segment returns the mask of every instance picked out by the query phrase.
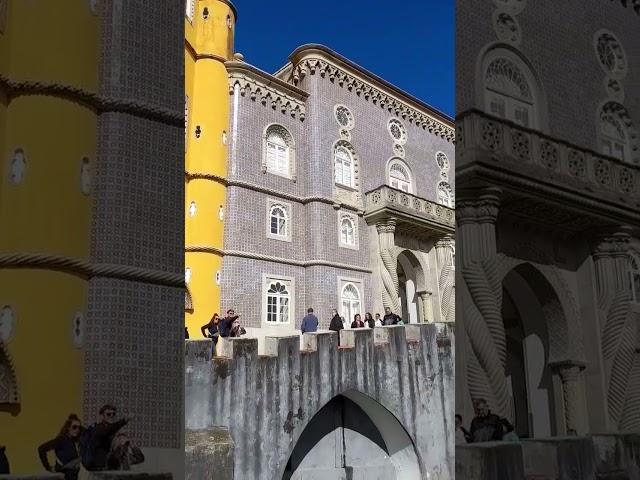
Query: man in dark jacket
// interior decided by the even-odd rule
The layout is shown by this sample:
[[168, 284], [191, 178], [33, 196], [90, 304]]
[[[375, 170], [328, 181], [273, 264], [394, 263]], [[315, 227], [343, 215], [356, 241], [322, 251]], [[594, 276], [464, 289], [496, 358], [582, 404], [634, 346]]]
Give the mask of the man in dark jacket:
[[91, 434], [90, 442], [91, 456], [92, 460], [90, 465], [85, 465], [86, 470], [94, 471], [105, 470], [107, 465], [107, 457], [111, 449], [113, 440], [119, 430], [125, 426], [131, 419], [127, 419], [123, 418], [115, 422], [116, 409], [114, 406], [106, 404], [99, 410], [100, 422], [96, 423]]
[[2, 445], [0, 445], [0, 474], [10, 474], [10, 465], [8, 459], [6, 455], [6, 447]]
[[304, 333], [312, 332], [316, 332], [318, 327], [318, 321], [317, 317], [313, 314], [313, 308], [308, 308], [307, 315], [303, 318], [301, 326], [301, 331], [304, 335]]
[[383, 318], [383, 325], [385, 326], [392, 325], [396, 325], [401, 320], [399, 316], [393, 313], [389, 307], [385, 307], [385, 314]]
[[227, 312], [227, 316], [222, 319], [218, 327], [219, 333], [221, 337], [229, 337], [233, 323], [233, 322], [239, 318], [239, 315], [235, 315], [234, 309], [229, 309]]
[[333, 317], [332, 318], [330, 323], [329, 330], [336, 331], [338, 334], [338, 347], [340, 344], [340, 330], [344, 329], [344, 325], [341, 318], [338, 314], [337, 310], [333, 309], [332, 312]]
[[492, 414], [485, 399], [478, 399], [475, 403], [476, 417], [472, 420], [469, 433], [473, 443], [479, 442], [496, 441], [502, 439], [502, 430], [500, 424], [500, 417], [494, 414]]

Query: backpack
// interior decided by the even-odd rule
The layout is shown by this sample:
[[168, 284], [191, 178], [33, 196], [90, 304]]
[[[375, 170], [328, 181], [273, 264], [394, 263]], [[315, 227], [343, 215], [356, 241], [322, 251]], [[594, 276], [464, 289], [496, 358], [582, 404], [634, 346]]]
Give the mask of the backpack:
[[81, 462], [83, 466], [87, 469], [91, 468], [94, 462], [93, 455], [93, 444], [92, 446], [93, 435], [96, 425], [92, 424], [83, 431], [80, 437], [79, 442], [79, 446]]

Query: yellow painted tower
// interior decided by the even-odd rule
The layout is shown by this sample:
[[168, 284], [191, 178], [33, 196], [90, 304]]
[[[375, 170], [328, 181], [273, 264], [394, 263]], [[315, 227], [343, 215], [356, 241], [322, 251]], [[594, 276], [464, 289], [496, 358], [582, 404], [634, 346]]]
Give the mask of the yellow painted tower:
[[12, 473], [23, 474], [42, 471], [36, 449], [39, 444], [54, 437], [70, 413], [82, 414], [83, 336], [87, 283], [83, 268], [89, 258], [91, 214], [91, 179], [95, 164], [97, 132], [96, 111], [76, 100], [83, 95], [96, 93], [98, 86], [99, 21], [95, 2], [84, 0], [57, 2], [10, 1], [0, 0], [0, 365], [0, 444], [6, 445]]
[[237, 17], [235, 7], [227, 0], [187, 0], [185, 22], [185, 128], [186, 132], [185, 147], [185, 278], [187, 285], [185, 304], [185, 323], [192, 338], [200, 337], [200, 327], [210, 320], [214, 313], [220, 313], [220, 283], [224, 225], [225, 190], [224, 181], [226, 176], [227, 150], [229, 142], [229, 95], [228, 74], [224, 63], [232, 58], [234, 51], [234, 30]]

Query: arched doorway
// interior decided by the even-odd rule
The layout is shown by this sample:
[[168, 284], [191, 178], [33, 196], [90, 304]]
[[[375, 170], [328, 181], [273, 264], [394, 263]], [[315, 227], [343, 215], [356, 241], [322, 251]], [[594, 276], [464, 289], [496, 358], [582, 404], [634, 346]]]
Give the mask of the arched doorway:
[[399, 295], [401, 308], [402, 312], [397, 312], [402, 318], [405, 323], [419, 323], [424, 316], [419, 301], [419, 293], [425, 291], [425, 277], [424, 272], [419, 260], [413, 252], [409, 250], [404, 250], [397, 256], [397, 269], [399, 285]]
[[371, 398], [357, 391], [349, 391], [335, 397], [314, 415], [300, 436], [291, 454], [283, 475], [283, 480], [311, 480], [319, 479], [328, 480], [348, 478], [421, 479], [418, 458], [412, 440], [400, 423], [388, 410]]
[[513, 406], [512, 416], [518, 436], [522, 438], [545, 437], [561, 434], [561, 424], [557, 418], [563, 414], [557, 410], [557, 405], [562, 402], [562, 390], [554, 384], [554, 373], [550, 365], [551, 354], [550, 329], [556, 334], [566, 328], [566, 324], [558, 314], [562, 309], [556, 293], [544, 275], [532, 265], [525, 263], [516, 267], [507, 274], [503, 280], [502, 315], [505, 330], [506, 352], [505, 375]]

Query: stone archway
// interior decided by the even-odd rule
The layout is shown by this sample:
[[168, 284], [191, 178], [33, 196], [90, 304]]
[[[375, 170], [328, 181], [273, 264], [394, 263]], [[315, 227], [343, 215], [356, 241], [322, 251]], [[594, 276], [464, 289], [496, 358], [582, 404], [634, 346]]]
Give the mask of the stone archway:
[[400, 250], [397, 256], [398, 290], [401, 308], [401, 312], [397, 312], [403, 319], [404, 323], [417, 323], [424, 322], [426, 317], [425, 311], [423, 303], [427, 290], [426, 276], [424, 267], [414, 252], [408, 249]]
[[283, 475], [283, 480], [297, 480], [318, 479], [329, 480], [347, 478], [396, 479], [421, 479], [418, 457], [413, 442], [396, 417], [376, 401], [361, 392], [350, 390], [333, 398], [312, 417], [300, 436], [291, 454]]
[[[528, 383], [538, 389], [550, 369], [560, 377], [561, 388], [553, 392], [557, 404], [564, 404], [564, 422], [554, 422], [560, 430], [580, 430], [583, 423], [584, 408], [578, 396], [579, 374], [583, 366], [582, 340], [578, 316], [572, 297], [562, 279], [553, 266], [534, 263], [501, 255], [468, 264], [463, 269], [463, 283], [464, 326], [468, 343], [466, 367], [466, 376], [471, 399], [486, 398], [495, 412], [513, 420], [514, 408], [512, 401], [511, 383], [506, 374], [507, 362], [514, 359], [509, 348], [510, 340], [503, 318], [503, 296], [505, 292], [512, 297], [517, 297], [516, 304], [528, 295], [529, 301], [536, 303], [538, 310], [538, 322], [543, 322], [546, 332], [542, 331], [530, 343], [530, 348], [538, 350], [536, 367], [526, 367], [529, 376], [521, 383]], [[551, 422], [554, 413], [552, 408], [548, 413]], [[520, 354], [521, 364], [526, 363], [524, 357]], [[535, 376], [530, 369], [537, 370]]]

